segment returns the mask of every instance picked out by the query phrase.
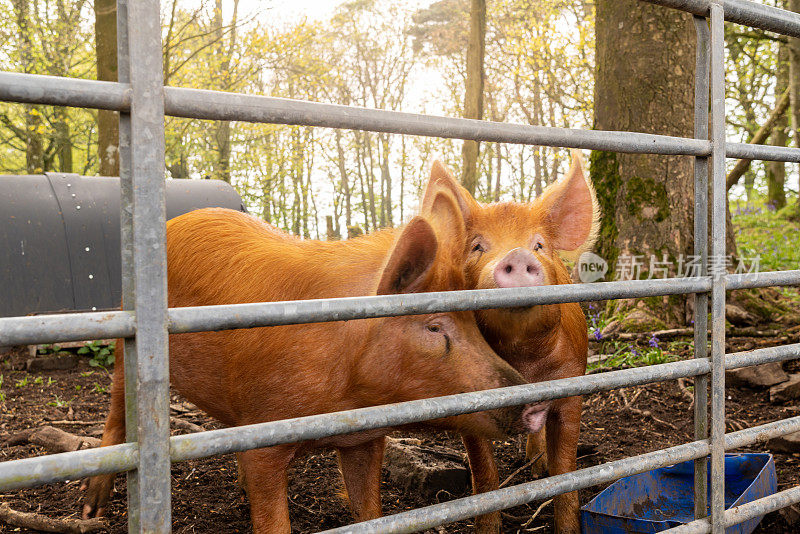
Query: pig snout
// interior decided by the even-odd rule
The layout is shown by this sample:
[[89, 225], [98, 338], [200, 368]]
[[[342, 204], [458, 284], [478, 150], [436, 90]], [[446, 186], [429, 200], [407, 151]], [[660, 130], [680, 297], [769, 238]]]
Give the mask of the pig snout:
[[[520, 433], [536, 433], [544, 426], [551, 403], [550, 400], [533, 405], [529, 404], [512, 406], [502, 410], [498, 413], [497, 422], [506, 435], [514, 435]], [[518, 372], [509, 366], [504, 365], [498, 369], [502, 379], [500, 387], [520, 385], [528, 383]]]
[[544, 278], [542, 265], [533, 253], [523, 248], [516, 248], [510, 252], [502, 259], [498, 263], [494, 269], [493, 274], [494, 280], [498, 287], [522, 287], [539, 286], [544, 284]]
[[526, 431], [532, 434], [537, 432], [542, 429], [546, 421], [551, 402], [546, 402], [533, 405], [526, 405], [522, 412], [522, 422]]

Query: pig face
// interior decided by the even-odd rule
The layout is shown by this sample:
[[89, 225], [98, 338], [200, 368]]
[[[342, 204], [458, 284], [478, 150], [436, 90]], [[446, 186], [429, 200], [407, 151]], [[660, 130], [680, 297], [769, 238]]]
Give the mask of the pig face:
[[[379, 396], [384, 403], [419, 399], [524, 384], [523, 377], [491, 349], [479, 330], [473, 312], [452, 312], [413, 316], [392, 317], [376, 320], [367, 344], [368, 354], [359, 367], [358, 385], [371, 400]], [[427, 218], [416, 217], [404, 228], [396, 243], [382, 274], [376, 293], [383, 294], [456, 290], [465, 288], [464, 269], [464, 222], [455, 200], [449, 192], [439, 192], [433, 200]], [[526, 424], [525, 406], [501, 409], [452, 417], [434, 422], [434, 426], [446, 426], [460, 431], [493, 437], [514, 432], [539, 430]]]
[[[585, 176], [579, 156], [576, 152], [566, 178], [546, 188], [541, 196], [530, 203], [505, 202], [489, 204], [480, 204], [458, 184], [441, 164], [435, 163], [423, 203], [423, 214], [427, 209], [427, 197], [442, 188], [457, 195], [459, 206], [464, 217], [466, 230], [464, 271], [467, 287], [478, 289], [524, 287], [570, 283], [570, 278], [560, 256], [563, 251], [571, 251], [576, 255], [593, 244], [598, 215], [594, 194]], [[479, 321], [490, 328], [507, 329], [509, 321], [535, 323], [538, 328], [548, 328], [556, 324], [560, 316], [560, 308], [557, 304], [531, 307], [478, 311]]]
[[[373, 376], [380, 376], [384, 383], [392, 383], [391, 398], [385, 398], [388, 403], [449, 395], [524, 384], [524, 378], [493, 351], [479, 331], [474, 314], [470, 312], [453, 312], [409, 317], [386, 318], [380, 328], [382, 338], [389, 335], [394, 339], [383, 339], [379, 347], [388, 358], [376, 358], [374, 362], [380, 362], [381, 368], [370, 371]], [[516, 406], [507, 408], [450, 417], [430, 422], [435, 427], [442, 427], [487, 437], [496, 438], [525, 431], [534, 432], [540, 427], [530, 425], [526, 417], [526, 407]]]

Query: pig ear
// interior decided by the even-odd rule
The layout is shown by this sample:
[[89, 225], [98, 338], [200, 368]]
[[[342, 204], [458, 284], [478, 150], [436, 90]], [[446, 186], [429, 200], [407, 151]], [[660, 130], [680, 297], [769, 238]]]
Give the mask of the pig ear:
[[427, 204], [423, 206], [423, 214], [431, 223], [440, 242], [441, 253], [446, 255], [447, 259], [456, 258], [465, 252], [466, 233], [463, 213], [457, 201], [449, 191], [444, 189], [436, 189]]
[[437, 192], [443, 190], [449, 192], [455, 200], [465, 222], [470, 219], [473, 205], [477, 203], [470, 193], [458, 183], [449, 170], [441, 161], [437, 159], [432, 163], [430, 178], [425, 191], [421, 205], [423, 214], [429, 209], [435, 197]]
[[552, 248], [564, 251], [588, 250], [593, 246], [599, 226], [600, 213], [594, 190], [585, 172], [580, 151], [573, 150], [571, 165], [564, 179], [548, 187], [543, 193], [541, 202], [553, 236]]
[[424, 218], [416, 216], [405, 227], [396, 242], [381, 276], [376, 295], [411, 293], [417, 291], [425, 285], [436, 257], [438, 246], [436, 236], [432, 227]]

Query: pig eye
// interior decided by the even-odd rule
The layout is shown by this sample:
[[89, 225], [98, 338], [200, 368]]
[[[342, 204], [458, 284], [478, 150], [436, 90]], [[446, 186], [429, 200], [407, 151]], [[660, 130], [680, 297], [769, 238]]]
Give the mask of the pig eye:
[[485, 250], [481, 244], [479, 242], [472, 247], [472, 252], [485, 252]]
[[431, 332], [440, 332], [441, 328], [442, 327], [438, 324], [434, 324], [427, 325], [427, 329]]
[[533, 251], [538, 251], [543, 249], [543, 246], [541, 242], [537, 242], [533, 248]]

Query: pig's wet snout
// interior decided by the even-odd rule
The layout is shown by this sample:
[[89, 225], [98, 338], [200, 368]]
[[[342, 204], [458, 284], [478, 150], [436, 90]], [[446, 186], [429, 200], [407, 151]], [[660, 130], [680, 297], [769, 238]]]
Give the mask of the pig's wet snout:
[[546, 421], [551, 402], [546, 402], [533, 405], [529, 405], [525, 406], [522, 412], [522, 423], [528, 433], [536, 433], [542, 429]]
[[493, 273], [493, 277], [498, 287], [526, 287], [544, 285], [544, 279], [541, 264], [534, 254], [527, 250], [522, 248], [517, 248], [508, 253], [504, 258], [500, 260], [494, 269]]

